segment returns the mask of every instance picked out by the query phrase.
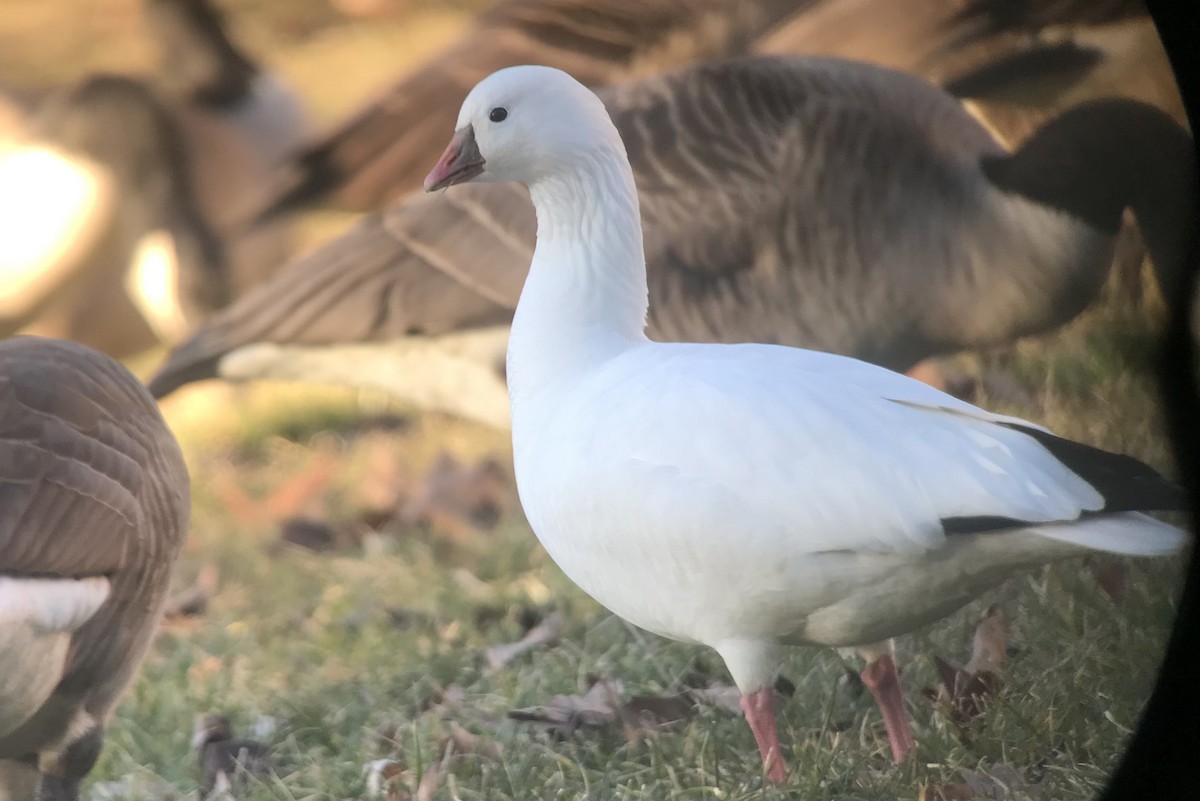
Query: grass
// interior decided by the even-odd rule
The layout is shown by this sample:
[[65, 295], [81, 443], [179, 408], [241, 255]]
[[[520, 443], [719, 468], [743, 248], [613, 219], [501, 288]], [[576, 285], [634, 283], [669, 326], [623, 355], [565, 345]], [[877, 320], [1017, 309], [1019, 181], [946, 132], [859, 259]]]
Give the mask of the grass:
[[[275, 748], [277, 775], [238, 797], [245, 799], [336, 799], [365, 797], [368, 761], [392, 757], [405, 769], [394, 795], [458, 799], [708, 799], [960, 797], [974, 773], [992, 777], [998, 798], [1090, 798], [1114, 767], [1152, 683], [1173, 613], [1183, 559], [1127, 563], [1130, 592], [1120, 605], [1108, 597], [1080, 561], [1022, 574], [935, 626], [899, 639], [900, 659], [918, 743], [916, 759], [892, 767], [879, 716], [867, 694], [855, 693], [839, 655], [828, 649], [796, 649], [783, 669], [797, 689], [780, 709], [781, 732], [794, 772], [786, 788], [764, 787], [753, 739], [738, 715], [709, 705], [675, 726], [628, 735], [619, 727], [579, 730], [564, 737], [506, 718], [506, 712], [585, 690], [589, 674], [619, 679], [631, 695], [673, 693], [697, 669], [727, 681], [716, 655], [633, 630], [584, 596], [550, 562], [515, 507], [492, 529], [457, 540], [434, 528], [403, 526], [326, 554], [279, 546], [279, 507], [262, 500], [324, 465], [333, 465], [323, 486], [288, 509], [354, 529], [363, 510], [428, 469], [443, 448], [469, 461], [491, 454], [507, 465], [511, 453], [505, 435], [433, 415], [413, 415], [370, 393], [262, 386], [192, 388], [169, 400], [164, 409], [185, 448], [194, 480], [194, 520], [176, 582], [183, 587], [208, 563], [220, 568], [221, 586], [204, 615], [167, 624], [110, 728], [105, 751], [88, 783], [95, 798], [171, 798], [195, 793], [199, 775], [189, 741], [195, 712], [225, 711], [241, 732], [269, 717], [275, 729], [259, 736]], [[1161, 310], [1109, 298], [1071, 327], [1012, 349], [1002, 369], [1025, 395], [983, 391], [982, 404], [1046, 423], [1061, 433], [1170, 467], [1145, 360]], [[329, 120], [459, 29], [473, 3], [409, 2], [390, 18], [345, 21], [323, 0], [227, 0], [241, 36], [303, 89], [319, 119]], [[60, 0], [9, 0], [0, 6], [0, 72], [13, 81], [47, 86], [94, 67], [144, 69], [150, 56], [136, 37], [136, 0]], [[919, 691], [937, 682], [934, 655], [965, 663], [976, 622], [990, 604], [999, 604], [1011, 625], [1003, 688], [966, 733]], [[484, 649], [524, 634], [523, 616], [561, 611], [567, 623], [557, 646], [533, 650], [497, 672], [488, 670]], [[451, 721], [502, 749], [445, 755]], [[977, 371], [980, 359], [964, 356], [957, 364]], [[451, 687], [458, 703], [435, 702]]]

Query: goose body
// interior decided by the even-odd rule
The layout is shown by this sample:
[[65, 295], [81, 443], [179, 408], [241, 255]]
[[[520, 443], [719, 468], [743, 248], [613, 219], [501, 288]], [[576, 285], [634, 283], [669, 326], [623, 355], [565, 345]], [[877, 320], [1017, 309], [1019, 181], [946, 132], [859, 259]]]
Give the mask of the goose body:
[[342, 121], [306, 144], [280, 172], [254, 215], [259, 221], [320, 201], [331, 201], [340, 208], [368, 212], [418, 189], [428, 163], [441, 149], [441, 131], [451, 124], [453, 108], [479, 80], [496, 69], [521, 63], [543, 63], [567, 69], [591, 86], [601, 86], [642, 77], [696, 61], [746, 53], [756, 38], [779, 22], [821, 0], [609, 0], [601, 4], [585, 0], [497, 0], [478, 15], [459, 38]]
[[[751, 54], [822, 55], [861, 60], [917, 74], [938, 83], [970, 78], [976, 70], [1001, 71], [1005, 97], [1019, 97], [1018, 107], [973, 96], [970, 107], [1003, 142], [1012, 143], [1067, 104], [1114, 92], [1165, 106], [1182, 122], [1185, 116], [1152, 22], [1136, 2], [1039, 4], [965, 0], [705, 0], [611, 0], [601, 6], [582, 0], [497, 0], [478, 15], [458, 39], [337, 124], [304, 145], [274, 179], [254, 215], [259, 222], [302, 206], [324, 202], [355, 211], [378, 210], [416, 189], [425, 165], [441, 147], [437, 132], [451, 122], [438, 100], [460, 101], [473, 84], [493, 70], [521, 63], [536, 63], [566, 69], [591, 88], [627, 83], [707, 60]], [[1048, 28], [1044, 41], [1032, 41], [1015, 30]]]
[[[648, 331], [659, 339], [715, 342], [766, 341], [839, 352], [905, 371], [926, 356], [1006, 342], [1058, 326], [1084, 309], [1104, 283], [1123, 208], [1136, 202], [1155, 224], [1155, 258], [1169, 269], [1177, 265], [1188, 205], [1191, 138], [1164, 114], [1132, 101], [1106, 101], [1067, 113], [1041, 129], [1034, 148], [1010, 155], [954, 98], [920, 78], [868, 64], [829, 58], [756, 57], [707, 64], [599, 92], [626, 144], [639, 194], [651, 305]], [[150, 385], [157, 397], [199, 378], [287, 378], [382, 387], [403, 398], [449, 410], [493, 425], [507, 421], [502, 366], [507, 328], [532, 254], [535, 218], [521, 188], [475, 185], [444, 196], [410, 198], [283, 270], [277, 278], [219, 315], [173, 352]], [[1053, 188], [1038, 184], [1048, 173], [1064, 179]], [[464, 353], [458, 342], [470, 334], [477, 346]], [[1105, 207], [1084, 209], [1081, 199], [1101, 199]], [[414, 352], [431, 356], [417, 371]]]
[[[743, 705], [772, 779], [784, 778], [771, 701], [781, 645], [863, 646], [883, 655], [863, 673], [883, 711], [895, 757], [901, 760], [913, 744], [886, 641], [952, 611], [1019, 568], [1096, 549], [1143, 555], [1167, 554], [1184, 544], [1184, 533], [1139, 511], [1180, 507], [1180, 490], [1138, 461], [1061, 439], [1028, 421], [994, 415], [883, 367], [842, 356], [773, 345], [652, 342], [644, 333], [648, 292], [637, 188], [620, 136], [599, 98], [560, 71], [537, 66], [501, 70], [479, 84], [463, 103], [453, 141], [425, 182], [430, 191], [474, 179], [525, 182], [537, 212], [537, 244], [513, 322], [507, 358], [516, 482], [528, 521], [548, 552], [571, 579], [613, 612], [652, 632], [717, 649], [744, 695]], [[853, 192], [870, 162], [840, 176]]]
[[123, 690], [131, 682], [157, 628], [173, 565], [185, 538], [189, 509], [189, 483], [181, 452], [144, 387], [129, 372], [106, 356], [74, 343], [20, 336], [0, 343], [0, 798], [29, 799], [40, 782], [42, 799], [75, 799], [79, 781], [90, 769], [102, 745], [104, 727]]

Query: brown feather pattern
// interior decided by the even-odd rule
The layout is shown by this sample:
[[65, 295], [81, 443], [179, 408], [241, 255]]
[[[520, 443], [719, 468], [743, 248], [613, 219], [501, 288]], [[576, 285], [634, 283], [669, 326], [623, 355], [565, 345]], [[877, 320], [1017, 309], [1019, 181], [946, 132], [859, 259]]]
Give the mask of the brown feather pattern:
[[812, 4], [813, 0], [621, 0], [505, 0], [482, 12], [461, 38], [301, 151], [292, 169], [281, 175], [255, 216], [261, 220], [306, 203], [334, 189], [333, 203], [349, 210], [372, 210], [417, 188], [454, 124], [459, 104], [478, 81], [502, 67], [528, 63], [563, 68], [585, 84], [596, 87], [698, 61], [746, 52], [756, 37], [782, 19]]
[[145, 387], [117, 362], [76, 343], [20, 336], [0, 343], [0, 573], [17, 577], [67, 577], [108, 576], [111, 586], [107, 602], [74, 634], [59, 686], [33, 718], [0, 740], [0, 758], [26, 747], [30, 754], [53, 744], [81, 712], [102, 723], [136, 670], [150, 642], [166, 598], [170, 572], [184, 540], [190, 506], [189, 481], [182, 454]]

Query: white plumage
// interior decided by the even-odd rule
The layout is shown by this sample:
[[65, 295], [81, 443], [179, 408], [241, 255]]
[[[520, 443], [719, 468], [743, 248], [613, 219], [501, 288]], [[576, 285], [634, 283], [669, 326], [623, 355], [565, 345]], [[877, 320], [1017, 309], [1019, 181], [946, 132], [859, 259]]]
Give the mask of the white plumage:
[[[657, 343], [645, 338], [646, 282], [636, 191], [620, 138], [597, 98], [564, 73], [536, 66], [495, 72], [464, 101], [455, 138], [425, 184], [429, 190], [468, 180], [516, 180], [528, 184], [538, 214], [538, 243], [511, 331], [508, 362], [516, 475], [521, 501], [534, 531], [565, 574], [617, 615], [658, 634], [711, 646], [721, 654], [745, 697], [742, 703], [772, 778], [782, 778], [770, 693], [783, 643], [869, 647], [951, 612], [1018, 568], [1095, 549], [1146, 555], [1167, 553], [1183, 545], [1183, 532], [1109, 500], [1077, 471], [1105, 475], [1124, 469], [1161, 490], [1170, 483], [1130, 459], [1067, 443], [1026, 421], [989, 413], [907, 377], [848, 357], [778, 346]], [[913, 745], [888, 649], [869, 683], [883, 710], [897, 760]], [[1073, 459], [1101, 460], [1101, 470], [1064, 463]]]

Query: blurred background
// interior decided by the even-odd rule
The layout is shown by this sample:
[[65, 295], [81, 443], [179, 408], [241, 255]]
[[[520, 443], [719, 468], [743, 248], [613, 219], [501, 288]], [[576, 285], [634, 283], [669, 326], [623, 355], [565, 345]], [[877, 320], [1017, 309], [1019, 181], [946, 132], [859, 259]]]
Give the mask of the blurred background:
[[[163, 411], [184, 448], [193, 478], [194, 518], [167, 625], [115, 722], [89, 792], [96, 798], [195, 798], [224, 763], [192, 742], [196, 714], [224, 713], [235, 731], [272, 748], [272, 766], [235, 791], [238, 798], [495, 798], [628, 796], [773, 797], [752, 788], [754, 744], [728, 706], [727, 679], [715, 657], [631, 630], [581, 594], [551, 565], [522, 518], [512, 483], [508, 433], [449, 413], [419, 409], [379, 389], [278, 382], [233, 385], [210, 382], [185, 386], [163, 401]], [[827, 797], [1051, 798], [1091, 796], [1113, 767], [1151, 685], [1171, 618], [1182, 562], [1141, 563], [1100, 557], [1021, 575], [935, 628], [901, 640], [904, 671], [924, 758], [891, 770], [870, 701], [833, 651], [804, 650], [789, 660], [785, 737], [795, 745], [800, 786]], [[459, 95], [420, 97], [431, 113], [455, 114], [463, 94], [496, 58], [537, 59], [536, 39], [595, 24], [583, 0], [511, 1], [476, 29], [489, 0], [213, 0], [233, 45], [274, 76], [287, 99], [287, 125], [246, 146], [202, 119], [183, 134], [187, 152], [217, 151], [227, 173], [200, 167], [194, 177], [203, 216], [251, 267], [222, 297], [198, 301], [198, 309], [138, 315], [123, 268], [80, 279], [68, 258], [59, 272], [19, 272], [26, 262], [8, 257], [0, 311], [5, 336], [26, 331], [82, 339], [120, 357], [146, 379], [195, 324], [286, 262], [316, 249], [399, 196], [367, 183], [288, 206], [266, 233], [238, 227], [287, 183], [289, 158], [419, 68], [461, 75]], [[1040, 20], [1037, 10], [1057, 4], [1019, 3], [1018, 22], [955, 47], [939, 27], [963, 2], [833, 0], [810, 3], [745, 3], [743, 16], [720, 24], [722, 3], [699, 4], [713, 14], [661, 39], [596, 83], [620, 82], [708, 57], [744, 53], [831, 53], [909, 70], [956, 90], [1006, 146], [1013, 147], [1051, 115], [1087, 98], [1117, 94], [1150, 102], [1183, 122], [1182, 109], [1152, 25], [1132, 3], [1095, 3]], [[1060, 329], [1002, 347], [938, 360], [939, 382], [988, 408], [1037, 420], [1062, 434], [1171, 468], [1148, 363], [1164, 319], [1162, 298], [1135, 226], [1129, 224], [1101, 299]], [[137, 76], [179, 109], [196, 99], [169, 37], [147, 26], [144, 0], [1, 0], [0, 5], [0, 150], [63, 93], [96, 72]], [[982, 631], [995, 631], [1001, 609], [1003, 682], [964, 706], [948, 687], [939, 660], [965, 665]], [[633, 704], [578, 700], [613, 681]], [[139, 285], [151, 299], [174, 290], [150, 272]], [[708, 692], [698, 710], [677, 700]]]

